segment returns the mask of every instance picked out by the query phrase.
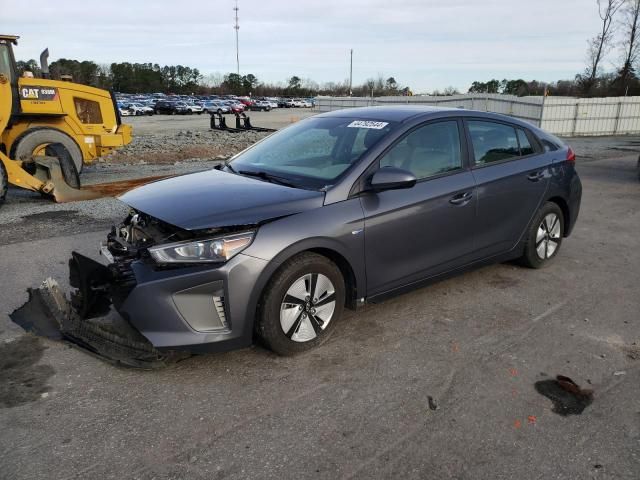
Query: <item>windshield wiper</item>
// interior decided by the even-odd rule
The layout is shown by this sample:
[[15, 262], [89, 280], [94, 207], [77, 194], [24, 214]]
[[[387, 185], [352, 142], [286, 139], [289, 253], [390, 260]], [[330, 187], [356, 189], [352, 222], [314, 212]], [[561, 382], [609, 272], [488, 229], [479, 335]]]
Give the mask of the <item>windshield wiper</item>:
[[277, 183], [281, 185], [295, 188], [299, 188], [298, 186], [288, 181], [282, 177], [277, 176], [263, 171], [254, 171], [240, 170], [235, 173], [246, 176], [250, 176], [262, 179], [273, 183]]
[[230, 163], [225, 163], [223, 167], [229, 169], [230, 172], [235, 173], [237, 174], [236, 170], [232, 167]]

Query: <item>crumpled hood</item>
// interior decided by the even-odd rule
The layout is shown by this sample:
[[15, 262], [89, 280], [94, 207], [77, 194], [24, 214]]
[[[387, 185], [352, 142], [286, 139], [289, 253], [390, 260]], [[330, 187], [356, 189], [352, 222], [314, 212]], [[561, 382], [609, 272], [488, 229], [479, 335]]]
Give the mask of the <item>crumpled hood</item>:
[[157, 218], [172, 225], [188, 230], [196, 230], [220, 227], [257, 224], [275, 218], [289, 215], [323, 206], [324, 192], [292, 188], [217, 170], [210, 170], [202, 172], [184, 175], [155, 182], [139, 187], [122, 195], [118, 198], [135, 209]]

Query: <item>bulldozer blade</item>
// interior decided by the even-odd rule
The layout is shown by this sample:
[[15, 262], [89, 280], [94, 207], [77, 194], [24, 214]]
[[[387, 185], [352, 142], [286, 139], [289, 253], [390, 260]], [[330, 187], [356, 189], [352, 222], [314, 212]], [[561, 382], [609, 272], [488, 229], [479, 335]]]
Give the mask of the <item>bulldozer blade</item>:
[[99, 184], [85, 186], [78, 189], [72, 187], [67, 184], [64, 178], [61, 168], [57, 159], [53, 157], [40, 157], [35, 161], [39, 168], [43, 168], [47, 170], [48, 181], [44, 182], [43, 192], [51, 195], [57, 203], [63, 203], [107, 197], [117, 196], [136, 187], [162, 179], [168, 178], [175, 175], [163, 175]]

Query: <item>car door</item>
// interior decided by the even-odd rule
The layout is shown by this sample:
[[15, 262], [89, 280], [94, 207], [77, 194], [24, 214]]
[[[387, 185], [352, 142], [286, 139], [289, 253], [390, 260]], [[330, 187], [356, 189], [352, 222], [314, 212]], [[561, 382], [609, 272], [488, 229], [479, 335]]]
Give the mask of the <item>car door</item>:
[[454, 118], [424, 124], [412, 130], [383, 154], [379, 160], [379, 168], [392, 166], [412, 171], [418, 180], [413, 188], [364, 194], [360, 197], [365, 219], [365, 254], [368, 296], [374, 296], [417, 281], [466, 263], [473, 248], [473, 230], [476, 200], [474, 179], [467, 167], [466, 150], [462, 122]]
[[477, 187], [477, 213], [475, 239], [478, 256], [483, 258], [509, 251], [517, 244], [543, 199], [549, 183], [551, 158], [541, 151], [531, 132], [521, 126], [481, 119], [470, 119], [465, 121], [473, 164], [472, 171]]

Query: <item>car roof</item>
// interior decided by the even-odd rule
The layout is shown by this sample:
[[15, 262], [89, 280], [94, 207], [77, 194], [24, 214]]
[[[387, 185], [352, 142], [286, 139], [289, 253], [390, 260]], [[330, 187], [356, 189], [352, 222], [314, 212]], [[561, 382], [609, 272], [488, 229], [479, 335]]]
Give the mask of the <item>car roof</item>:
[[479, 117], [517, 124], [528, 128], [537, 129], [534, 125], [516, 118], [500, 114], [473, 110], [445, 107], [437, 107], [422, 105], [396, 105], [392, 106], [379, 106], [347, 108], [319, 114], [318, 117], [352, 118], [357, 119], [383, 121], [402, 122], [419, 117], [425, 119], [432, 116], [443, 117], [448, 113], [452, 116]]

